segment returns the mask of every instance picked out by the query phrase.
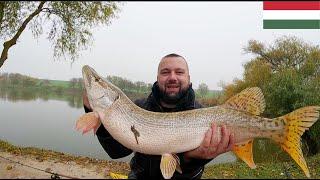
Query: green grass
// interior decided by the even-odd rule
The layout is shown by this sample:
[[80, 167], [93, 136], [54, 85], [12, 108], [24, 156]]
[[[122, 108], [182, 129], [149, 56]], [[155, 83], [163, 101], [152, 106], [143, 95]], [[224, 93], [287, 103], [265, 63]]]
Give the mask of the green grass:
[[70, 82], [68, 81], [54, 80], [49, 80], [49, 81], [52, 86], [59, 87], [68, 88], [70, 86]]
[[[213, 98], [218, 96], [222, 94], [222, 91], [216, 90], [209, 90], [209, 92], [203, 97], [204, 99]], [[197, 90], [195, 90], [196, 97], [201, 98], [202, 98], [200, 94], [199, 94]]]
[[[56, 80], [48, 80], [49, 82], [49, 86], [59, 88], [57, 87], [65, 88], [69, 88], [70, 86], [70, 81]], [[46, 80], [44, 79], [39, 79], [39, 81], [37, 83], [38, 86]], [[26, 88], [25, 86], [24, 88]]]
[[[276, 162], [260, 163], [256, 163], [257, 167], [256, 169], [250, 169], [244, 162], [240, 161], [233, 163], [229, 163], [223, 164], [213, 165], [206, 167], [202, 178], [207, 179], [207, 178], [212, 179], [220, 178], [227, 179], [270, 179], [281, 179], [296, 178], [300, 178], [307, 179], [302, 170], [292, 159], [291, 161], [287, 162]], [[311, 174], [311, 178], [320, 179], [320, 154], [316, 154], [315, 156], [307, 157], [305, 158]]]
[[207, 96], [206, 97], [206, 98], [210, 98], [218, 96], [222, 94], [222, 91], [216, 90], [209, 90], [209, 92]]

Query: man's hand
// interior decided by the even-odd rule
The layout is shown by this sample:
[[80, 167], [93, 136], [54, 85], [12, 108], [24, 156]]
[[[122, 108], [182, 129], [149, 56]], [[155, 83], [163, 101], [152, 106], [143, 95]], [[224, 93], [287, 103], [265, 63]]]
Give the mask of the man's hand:
[[224, 124], [221, 128], [221, 138], [218, 137], [217, 134], [218, 129], [216, 125], [213, 123], [211, 127], [206, 133], [204, 139], [199, 147], [193, 150], [184, 153], [185, 162], [190, 160], [190, 158], [203, 159], [210, 159], [214, 158], [223, 153], [230, 151], [234, 145], [234, 134], [229, 131]]

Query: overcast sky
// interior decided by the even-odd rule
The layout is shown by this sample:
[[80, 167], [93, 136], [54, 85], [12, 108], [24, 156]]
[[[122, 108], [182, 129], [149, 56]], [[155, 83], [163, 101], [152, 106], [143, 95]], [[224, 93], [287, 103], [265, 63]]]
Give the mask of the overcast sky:
[[263, 29], [263, 2], [126, 2], [122, 7], [117, 19], [112, 20], [111, 25], [97, 28], [93, 30], [94, 40], [93, 44], [89, 49], [80, 52], [81, 56], [71, 65], [70, 61], [54, 61], [51, 44], [46, 39], [46, 35], [41, 36], [38, 40], [33, 38], [30, 31], [23, 32], [17, 44], [10, 49], [9, 58], [1, 68], [0, 72], [10, 72], [19, 73], [39, 78], [62, 80], [69, 80], [74, 77], [81, 77], [81, 67], [87, 63], [103, 76], [112, 75], [120, 76], [133, 81], [143, 81], [149, 83], [156, 81], [157, 66], [162, 57], [170, 53], [177, 53], [185, 57], [189, 64], [191, 80], [195, 89], [201, 82], [206, 83], [210, 89], [221, 89], [218, 85], [219, 81], [230, 83], [235, 78], [242, 78], [243, 70], [243, 64], [253, 57], [249, 54], [244, 54], [243, 49], [251, 39], [259, 40], [267, 44], [272, 43], [275, 39], [284, 35], [294, 35], [314, 45], [320, 45], [320, 30], [277, 30]]

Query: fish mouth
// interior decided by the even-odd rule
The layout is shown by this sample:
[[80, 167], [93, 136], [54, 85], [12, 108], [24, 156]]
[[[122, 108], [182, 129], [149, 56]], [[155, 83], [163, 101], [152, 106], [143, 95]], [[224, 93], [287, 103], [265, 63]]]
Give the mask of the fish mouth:
[[91, 73], [93, 70], [89, 65], [84, 65], [82, 68], [82, 73], [85, 74]]
[[92, 86], [92, 84], [99, 84], [101, 87], [109, 89], [113, 91], [117, 92], [117, 87], [116, 87], [110, 82], [106, 79], [102, 78], [93, 68], [88, 65], [84, 65], [82, 68], [83, 79], [85, 87], [86, 88], [91, 88]]
[[87, 85], [91, 86], [91, 78], [90, 78], [92, 75], [92, 68], [90, 66], [86, 65], [84, 65], [82, 69], [82, 73], [84, 82], [84, 84], [89, 84]]
[[92, 81], [92, 80], [99, 81], [101, 78], [95, 70], [88, 65], [84, 65], [82, 69], [82, 72], [85, 85], [86, 84], [90, 86], [88, 87], [91, 87]]
[[[119, 89], [110, 82], [107, 81], [107, 79], [102, 78], [94, 69], [87, 65], [84, 65], [82, 68], [83, 81], [85, 90], [88, 95], [88, 98], [90, 95], [89, 102], [91, 98], [91, 100], [90, 104], [92, 107], [95, 106], [102, 108], [104, 107], [108, 107], [120, 97], [119, 92], [121, 92]], [[100, 103], [97, 104], [98, 100]]]

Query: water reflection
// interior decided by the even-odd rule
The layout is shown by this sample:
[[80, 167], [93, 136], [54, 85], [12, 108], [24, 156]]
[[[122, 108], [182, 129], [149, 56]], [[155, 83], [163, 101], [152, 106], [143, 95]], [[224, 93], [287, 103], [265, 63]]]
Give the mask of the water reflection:
[[[33, 101], [37, 99], [40, 99], [45, 101], [52, 100], [59, 100], [68, 102], [68, 105], [73, 108], [83, 108], [82, 96], [82, 92], [79, 90], [74, 90], [66, 89], [68, 90], [61, 89], [57, 89], [53, 91], [51, 90], [35, 88], [6, 88], [0, 87], [0, 99], [2, 99], [13, 102], [22, 101]], [[147, 93], [136, 93], [124, 91], [125, 94], [133, 101], [136, 99], [145, 97], [149, 94]]]
[[[46, 101], [41, 99], [37, 99], [33, 101], [9, 101], [0, 99], [0, 139], [7, 141], [17, 146], [28, 147], [34, 147], [61, 152], [78, 156], [86, 156], [94, 158], [110, 160], [111, 158], [106, 154], [95, 136], [91, 133], [83, 135], [75, 130], [75, 122], [85, 111], [81, 108], [71, 108], [68, 102], [57, 100], [50, 100]], [[119, 159], [116, 161], [128, 161], [129, 156], [125, 158]]]
[[13, 102], [22, 101], [33, 101], [37, 99], [40, 99], [44, 101], [52, 100], [56, 100], [67, 101], [69, 106], [73, 108], [82, 108], [83, 106], [81, 92], [79, 91], [68, 91], [64, 90], [56, 91], [49, 91], [45, 89], [33, 88], [0, 88], [0, 98], [9, 101]]

